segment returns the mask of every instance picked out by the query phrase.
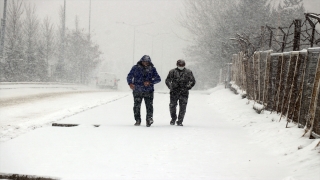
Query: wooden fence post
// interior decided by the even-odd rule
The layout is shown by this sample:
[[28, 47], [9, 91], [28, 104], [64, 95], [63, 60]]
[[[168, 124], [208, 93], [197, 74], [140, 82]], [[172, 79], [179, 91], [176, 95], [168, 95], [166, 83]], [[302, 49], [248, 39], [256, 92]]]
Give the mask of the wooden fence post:
[[311, 101], [309, 106], [308, 117], [306, 127], [307, 125], [306, 131], [307, 133], [307, 130], [310, 131], [310, 138], [312, 138], [312, 133], [315, 117], [315, 115], [317, 104], [318, 93], [320, 85], [320, 49], [319, 47], [319, 52], [314, 54], [318, 54], [318, 58], [316, 57], [314, 57], [318, 59], [318, 61], [315, 72], [314, 80], [314, 84], [312, 90], [311, 97]]
[[263, 50], [264, 48], [264, 39], [265, 27], [263, 26], [261, 26], [261, 39], [260, 50]]
[[286, 94], [284, 97], [284, 101], [283, 108], [281, 114], [287, 117], [287, 121], [289, 122], [289, 113], [291, 98], [295, 81], [296, 75], [298, 56], [299, 58], [299, 52], [295, 51], [294, 51], [290, 53], [290, 57], [289, 61], [290, 61], [288, 72], [286, 85], [286, 89], [285, 90]]
[[293, 47], [293, 51], [299, 51], [300, 47], [300, 42], [301, 26], [301, 19], [295, 19], [294, 22], [294, 38]]
[[273, 110], [277, 112], [277, 111], [279, 104], [280, 91], [281, 77], [283, 62], [283, 53], [278, 53], [280, 54], [275, 54], [273, 55], [277, 56], [277, 61], [278, 59], [277, 63], [275, 75], [275, 93], [274, 97]]
[[316, 72], [318, 63], [318, 59], [320, 52], [320, 48], [315, 49], [311, 48], [309, 49], [308, 50], [308, 57], [306, 66], [304, 74], [304, 81], [302, 95], [300, 113], [298, 123], [301, 123], [300, 127], [304, 127], [307, 125], [309, 117], [309, 112], [310, 104], [312, 100], [312, 94], [313, 88], [315, 81]]
[[270, 65], [269, 69], [268, 94], [267, 108], [266, 109], [271, 111], [272, 112], [274, 110], [276, 97], [277, 93], [277, 87], [279, 87], [275, 84], [277, 84], [277, 71], [279, 63], [282, 63], [280, 62], [279, 61], [279, 53], [271, 53], [270, 56]]

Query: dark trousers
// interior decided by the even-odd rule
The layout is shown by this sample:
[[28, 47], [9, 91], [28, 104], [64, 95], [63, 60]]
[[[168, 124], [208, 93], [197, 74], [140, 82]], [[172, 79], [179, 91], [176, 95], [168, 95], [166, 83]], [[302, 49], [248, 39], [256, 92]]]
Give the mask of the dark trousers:
[[134, 117], [136, 121], [141, 121], [141, 115], [140, 113], [142, 100], [144, 99], [146, 107], [146, 112], [147, 112], [146, 116], [146, 120], [152, 119], [153, 115], [153, 104], [154, 92], [133, 92], [134, 101], [134, 105], [133, 109], [134, 113]]
[[[169, 107], [172, 120], [177, 120], [178, 117], [178, 123], [182, 123], [186, 112], [187, 102], [188, 104], [188, 98], [189, 92], [184, 92], [184, 93], [172, 91], [170, 93], [170, 102]], [[177, 118], [176, 110], [178, 103], [179, 100], [179, 114]]]

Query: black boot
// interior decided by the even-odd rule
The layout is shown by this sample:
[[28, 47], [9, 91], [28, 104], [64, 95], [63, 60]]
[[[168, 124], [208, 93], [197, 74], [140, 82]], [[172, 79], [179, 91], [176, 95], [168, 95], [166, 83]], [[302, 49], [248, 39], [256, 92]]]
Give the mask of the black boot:
[[141, 122], [141, 120], [137, 120], [135, 124], [133, 125], [136, 126], [140, 126]]
[[177, 126], [183, 126], [182, 121], [177, 121]]
[[170, 122], [170, 125], [175, 125], [175, 121], [177, 121], [172, 119]]
[[152, 126], [150, 125], [153, 124], [153, 119], [152, 118], [148, 118], [150, 119], [146, 120], [146, 126], [148, 127]]

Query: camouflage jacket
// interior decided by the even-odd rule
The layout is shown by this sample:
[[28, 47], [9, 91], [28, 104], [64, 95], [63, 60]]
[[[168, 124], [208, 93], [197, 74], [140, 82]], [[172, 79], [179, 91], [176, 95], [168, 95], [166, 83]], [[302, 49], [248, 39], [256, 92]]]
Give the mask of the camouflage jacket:
[[196, 82], [194, 77], [192, 71], [186, 68], [182, 69], [184, 70], [180, 70], [177, 68], [170, 70], [165, 82], [168, 88], [172, 91], [187, 91], [191, 89], [195, 84]]

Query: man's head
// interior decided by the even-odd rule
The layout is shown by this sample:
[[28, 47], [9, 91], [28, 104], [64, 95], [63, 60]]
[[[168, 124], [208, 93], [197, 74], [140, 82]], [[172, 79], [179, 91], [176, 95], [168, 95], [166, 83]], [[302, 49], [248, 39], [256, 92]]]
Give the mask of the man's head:
[[146, 55], [144, 55], [141, 59], [142, 65], [144, 66], [148, 66], [151, 61], [151, 60], [150, 56]]
[[181, 59], [179, 59], [176, 64], [179, 69], [182, 70], [185, 68], [185, 61]]

